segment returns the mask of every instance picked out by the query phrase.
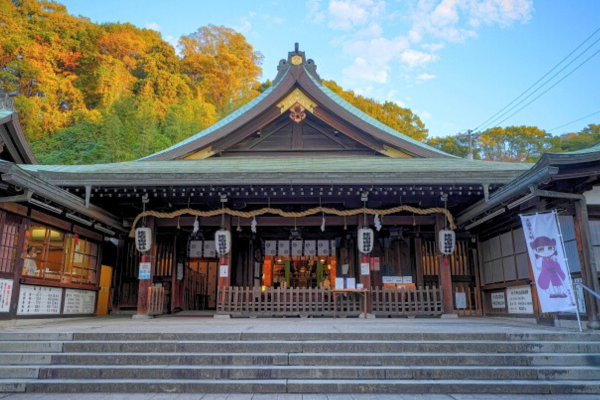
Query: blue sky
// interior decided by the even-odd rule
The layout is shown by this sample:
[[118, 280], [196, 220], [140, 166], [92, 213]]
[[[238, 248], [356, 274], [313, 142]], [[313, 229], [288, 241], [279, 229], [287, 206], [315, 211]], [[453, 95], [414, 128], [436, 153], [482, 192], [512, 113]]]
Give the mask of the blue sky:
[[[208, 24], [229, 26], [244, 34], [253, 47], [264, 55], [262, 81], [275, 77], [277, 64], [298, 41], [308, 57], [314, 59], [322, 79], [334, 80], [343, 87], [380, 101], [389, 100], [411, 109], [421, 117], [432, 136], [449, 136], [463, 130], [476, 128], [509, 103], [540, 78], [600, 27], [600, 0], [387, 0], [229, 1], [159, 0], [59, 0], [72, 14], [85, 16], [96, 22], [126, 22], [159, 31], [164, 39], [176, 45], [177, 39]], [[499, 125], [534, 125], [556, 134], [579, 131], [590, 123], [600, 123], [600, 53], [533, 103], [505, 121]], [[505, 118], [533, 99], [600, 49], [600, 41], [543, 88], [508, 113]], [[549, 78], [600, 37], [599, 31], [576, 53], [547, 77]], [[597, 114], [559, 129], [555, 128], [593, 113]]]

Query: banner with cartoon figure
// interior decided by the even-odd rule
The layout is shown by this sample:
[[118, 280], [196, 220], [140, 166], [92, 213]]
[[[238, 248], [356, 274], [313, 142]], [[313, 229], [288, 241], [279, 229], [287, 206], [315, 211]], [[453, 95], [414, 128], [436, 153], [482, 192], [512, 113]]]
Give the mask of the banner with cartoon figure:
[[564, 247], [558, 224], [558, 219], [555, 212], [530, 215], [521, 215], [522, 222], [530, 260], [535, 278], [538, 296], [542, 312], [556, 312], [576, 309], [576, 301], [572, 287], [570, 273], [564, 253]]

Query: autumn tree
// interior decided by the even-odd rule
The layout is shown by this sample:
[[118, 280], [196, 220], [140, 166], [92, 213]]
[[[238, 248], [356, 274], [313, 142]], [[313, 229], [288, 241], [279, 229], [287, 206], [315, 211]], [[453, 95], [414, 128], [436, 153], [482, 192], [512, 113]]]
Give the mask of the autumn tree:
[[[468, 139], [464, 138], [462, 139], [455, 136], [450, 136], [446, 137], [435, 137], [427, 139], [426, 144], [430, 146], [438, 149], [445, 152], [462, 158], [466, 158], [469, 153]], [[473, 147], [473, 159], [480, 159], [479, 149], [475, 144]]]
[[387, 101], [381, 103], [375, 100], [360, 95], [356, 95], [353, 91], [346, 91], [339, 86], [333, 81], [324, 80], [323, 84], [339, 96], [367, 114], [393, 129], [414, 139], [420, 141], [424, 141], [427, 137], [428, 132], [420, 118], [409, 109], [401, 107], [395, 103]]
[[247, 42], [243, 35], [229, 28], [211, 25], [200, 28], [195, 32], [180, 39], [179, 44], [181, 48], [183, 72], [190, 78], [193, 87], [197, 89], [208, 102], [212, 104], [225, 115], [244, 104], [259, 94], [258, 89], [260, 85], [258, 78], [262, 75], [261, 65], [263, 58], [262, 54], [253, 50], [252, 46]]
[[548, 133], [536, 127], [528, 126], [510, 126], [505, 128], [498, 127], [489, 129], [483, 132], [477, 142], [480, 152], [481, 157], [486, 160], [514, 162], [534, 162], [538, 160], [543, 153], [551, 151], [560, 151], [560, 138], [554, 137]]

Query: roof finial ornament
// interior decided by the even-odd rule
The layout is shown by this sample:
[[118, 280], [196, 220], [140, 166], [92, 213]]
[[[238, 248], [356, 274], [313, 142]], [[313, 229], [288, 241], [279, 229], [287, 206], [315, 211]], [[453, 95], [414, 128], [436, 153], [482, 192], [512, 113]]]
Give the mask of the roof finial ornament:
[[299, 52], [299, 44], [297, 41], [295, 44], [295, 51], [296, 53]]

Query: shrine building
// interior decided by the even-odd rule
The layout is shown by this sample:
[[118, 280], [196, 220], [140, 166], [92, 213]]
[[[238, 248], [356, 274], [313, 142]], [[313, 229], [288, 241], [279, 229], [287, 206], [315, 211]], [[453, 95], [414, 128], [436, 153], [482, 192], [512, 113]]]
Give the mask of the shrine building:
[[[459, 158], [428, 146], [386, 126], [343, 100], [323, 84], [315, 63], [297, 48], [278, 64], [278, 72], [271, 87], [249, 103], [203, 131], [167, 149], [132, 162], [89, 165], [40, 165], [31, 151], [8, 93], [0, 96], [0, 320], [132, 313], [139, 317], [192, 310], [234, 317], [262, 316], [381, 317], [498, 316], [535, 319], [539, 323], [574, 320], [574, 313], [542, 314], [519, 215], [557, 210], [572, 277], [598, 292], [598, 258], [600, 254], [600, 196], [597, 191], [600, 144], [583, 151], [544, 155], [536, 164], [497, 162]], [[598, 302], [585, 291], [577, 290], [580, 313], [591, 328], [598, 328]]]

